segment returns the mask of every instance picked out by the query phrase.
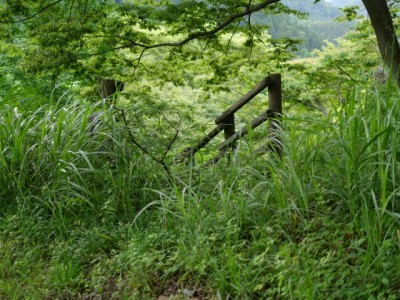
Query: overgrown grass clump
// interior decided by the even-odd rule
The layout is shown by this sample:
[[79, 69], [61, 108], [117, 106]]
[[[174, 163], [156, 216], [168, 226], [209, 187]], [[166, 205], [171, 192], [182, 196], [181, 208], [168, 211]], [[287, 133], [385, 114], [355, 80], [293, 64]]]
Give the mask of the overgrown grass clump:
[[282, 125], [283, 158], [270, 154], [256, 156], [247, 150], [254, 141], [241, 141], [238, 152], [229, 159], [207, 169], [198, 162], [194, 165], [170, 166], [172, 177], [168, 177], [162, 166], [131, 142], [127, 128], [116, 121], [112, 113], [81, 104], [47, 105], [35, 111], [25, 111], [21, 108], [2, 106], [0, 116], [0, 199], [3, 208], [0, 217], [0, 298], [77, 298], [156, 299], [162, 295], [177, 299], [201, 298], [216, 299], [367, 299], [371, 298], [396, 299], [400, 297], [399, 158], [400, 107], [398, 89], [389, 84], [380, 90], [355, 89], [341, 106], [333, 108], [328, 116], [310, 117], [287, 113]]
[[41, 107], [35, 111], [23, 111], [23, 108], [7, 106], [2, 107], [0, 130], [0, 143], [2, 150], [0, 158], [2, 170], [0, 177], [1, 195], [2, 204], [25, 209], [44, 209], [53, 216], [61, 217], [60, 221], [65, 221], [71, 217], [95, 216], [96, 218], [123, 212], [124, 215], [132, 216], [141, 205], [143, 187], [157, 187], [162, 178], [154, 175], [154, 170], [147, 173], [152, 167], [153, 163], [140, 154], [138, 150], [130, 146], [125, 132], [117, 127], [112, 111], [94, 112], [91, 106], [74, 103], [61, 107], [50, 105]]

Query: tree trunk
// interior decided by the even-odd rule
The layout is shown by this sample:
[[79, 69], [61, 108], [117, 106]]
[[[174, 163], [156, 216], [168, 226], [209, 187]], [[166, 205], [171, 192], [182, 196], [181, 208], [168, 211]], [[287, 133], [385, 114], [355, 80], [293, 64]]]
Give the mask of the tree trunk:
[[400, 78], [399, 74], [400, 64], [400, 48], [394, 28], [392, 19], [386, 0], [362, 0], [365, 7], [368, 13], [374, 30], [376, 35], [380, 52], [383, 59], [385, 63], [390, 69], [394, 78], [395, 78], [400, 86]]

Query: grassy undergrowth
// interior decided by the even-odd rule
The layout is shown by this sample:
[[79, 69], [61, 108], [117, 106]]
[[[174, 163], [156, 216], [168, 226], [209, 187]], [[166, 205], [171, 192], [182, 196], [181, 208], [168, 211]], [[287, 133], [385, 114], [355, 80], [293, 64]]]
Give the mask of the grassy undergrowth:
[[284, 154], [282, 159], [271, 154], [258, 157], [247, 151], [253, 141], [241, 141], [237, 155], [210, 168], [184, 165], [172, 167], [173, 179], [168, 179], [162, 167], [130, 142], [127, 130], [115, 121], [111, 112], [94, 113], [92, 106], [79, 104], [48, 105], [31, 112], [5, 105], [1, 108], [0, 125], [0, 298], [11, 299], [100, 299], [156, 299], [162, 296], [178, 299], [398, 299], [400, 295], [400, 211], [399, 198], [400, 112], [399, 91], [389, 83], [384, 89], [366, 92], [359, 88], [350, 93], [342, 107], [335, 109], [327, 116], [314, 117], [287, 115], [283, 121], [282, 136]]

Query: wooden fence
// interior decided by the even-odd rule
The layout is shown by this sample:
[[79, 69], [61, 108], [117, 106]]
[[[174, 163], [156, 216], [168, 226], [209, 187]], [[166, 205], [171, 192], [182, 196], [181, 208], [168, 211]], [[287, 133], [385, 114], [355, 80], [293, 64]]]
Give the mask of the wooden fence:
[[[274, 151], [280, 156], [282, 152], [281, 144], [279, 137], [280, 119], [282, 115], [282, 103], [281, 78], [281, 74], [271, 74], [265, 78], [246, 94], [238, 101], [220, 115], [215, 121], [216, 127], [194, 146], [186, 148], [182, 152], [176, 159], [177, 162], [182, 162], [190, 158], [194, 159], [195, 153], [205, 146], [222, 131], [224, 131], [225, 141], [220, 144], [218, 148], [219, 152], [216, 156], [207, 162], [206, 165], [215, 164], [227, 153], [235, 149], [235, 145], [237, 141], [248, 133], [249, 127], [253, 130], [268, 119], [271, 119], [269, 133], [269, 142], [267, 149]], [[255, 119], [248, 125], [236, 132], [235, 129], [235, 113], [237, 112], [251, 100], [268, 86], [268, 109]]]

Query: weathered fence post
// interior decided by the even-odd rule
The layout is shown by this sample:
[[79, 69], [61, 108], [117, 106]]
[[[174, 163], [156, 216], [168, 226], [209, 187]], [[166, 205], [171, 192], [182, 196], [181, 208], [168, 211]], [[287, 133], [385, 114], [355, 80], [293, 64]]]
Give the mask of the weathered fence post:
[[100, 82], [100, 95], [103, 100], [108, 99], [106, 98], [111, 98], [108, 104], [110, 105], [114, 103], [112, 103], [112, 98], [115, 94], [116, 92], [120, 92], [123, 90], [124, 84], [122, 81], [119, 81], [115, 79], [101, 79]]
[[269, 137], [271, 141], [271, 146], [274, 151], [280, 156], [282, 155], [282, 144], [279, 135], [281, 125], [282, 109], [282, 102], [281, 79], [281, 74], [272, 74], [269, 76], [272, 80], [268, 87], [268, 102], [269, 106], [268, 109], [273, 112], [274, 118], [271, 120], [269, 132]]
[[99, 80], [100, 90], [100, 95], [102, 99], [103, 103], [103, 106], [106, 106], [113, 109], [113, 116], [114, 120], [118, 122], [119, 118], [118, 113], [115, 106], [117, 98], [116, 99], [116, 94], [122, 91], [124, 87], [124, 83], [115, 79], [101, 79]]
[[[262, 147], [256, 151], [259, 155], [267, 152], [264, 150], [271, 150], [281, 156], [283, 150], [280, 135], [282, 112], [281, 74], [272, 74], [263, 79], [251, 90], [235, 103], [216, 118], [215, 122], [217, 126], [199, 142], [195, 146], [184, 149], [176, 158], [177, 162], [183, 162], [188, 156], [192, 156], [209, 142], [223, 130], [224, 130], [225, 141], [220, 144], [218, 148], [219, 152], [215, 157], [209, 160], [205, 165], [208, 166], [216, 163], [226, 154], [232, 152], [228, 150], [235, 149], [237, 140], [249, 133], [249, 127], [253, 130], [267, 120], [270, 119], [269, 138], [268, 147]], [[235, 132], [235, 118], [234, 114], [268, 86], [268, 98], [269, 102], [268, 109], [256, 118], [247, 126]]]
[[[225, 118], [223, 122], [226, 126], [224, 129], [224, 134], [225, 140], [227, 140], [232, 136], [235, 134], [235, 121], [234, 114], [232, 113]], [[234, 144], [229, 147], [231, 150], [235, 149], [235, 145]]]

